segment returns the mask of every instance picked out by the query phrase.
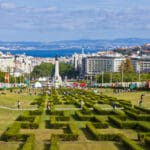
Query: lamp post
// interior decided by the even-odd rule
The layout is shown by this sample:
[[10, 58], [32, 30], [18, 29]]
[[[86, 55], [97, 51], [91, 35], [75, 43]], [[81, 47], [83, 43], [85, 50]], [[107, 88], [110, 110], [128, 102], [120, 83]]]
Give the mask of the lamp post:
[[112, 71], [110, 71], [110, 85], [112, 82]]
[[103, 88], [104, 76], [104, 72], [102, 70], [101, 76], [102, 74], [101, 79], [101, 85]]
[[123, 88], [124, 76], [124, 60], [121, 66], [121, 84]]
[[139, 82], [141, 82], [141, 63], [142, 62], [138, 61], [138, 69], [139, 77], [138, 75], [139, 79]]

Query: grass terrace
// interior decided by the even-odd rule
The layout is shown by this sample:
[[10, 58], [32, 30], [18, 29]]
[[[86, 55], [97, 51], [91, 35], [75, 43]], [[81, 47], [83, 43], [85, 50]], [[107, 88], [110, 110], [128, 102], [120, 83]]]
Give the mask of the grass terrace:
[[[150, 94], [147, 92], [132, 92], [115, 94], [111, 89], [103, 89], [103, 94], [96, 94], [87, 90], [73, 89], [65, 89], [51, 89], [51, 94], [47, 96], [46, 92], [42, 95], [38, 92], [32, 91], [32, 94], [27, 90], [22, 91], [22, 93], [6, 91], [6, 94], [0, 94], [0, 144], [0, 149], [15, 150], [105, 150], [125, 150], [129, 149], [134, 150], [149, 150], [150, 140], [150, 105]], [[145, 93], [143, 106], [139, 107], [137, 102], [139, 97], [143, 93]], [[16, 103], [19, 98], [21, 102], [21, 110], [16, 109]], [[47, 101], [50, 101], [50, 110], [45, 110]], [[112, 102], [116, 103], [116, 109], [112, 109]], [[81, 109], [80, 100], [84, 101], [84, 105]]]

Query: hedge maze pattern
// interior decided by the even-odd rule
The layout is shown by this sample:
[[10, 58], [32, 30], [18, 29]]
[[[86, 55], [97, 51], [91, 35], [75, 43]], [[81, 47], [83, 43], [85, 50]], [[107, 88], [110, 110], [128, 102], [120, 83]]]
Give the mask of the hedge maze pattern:
[[[49, 147], [46, 149], [55, 150], [59, 150], [59, 141], [80, 141], [81, 132], [82, 130], [86, 137], [87, 138], [92, 141], [114, 141], [118, 143], [127, 150], [148, 150], [150, 146], [150, 109], [145, 108], [136, 106], [132, 106], [130, 102], [103, 95], [97, 95], [93, 93], [87, 91], [76, 89], [58, 89], [60, 90], [51, 89], [51, 93], [48, 95], [46, 93], [34, 101], [32, 104], [37, 104], [38, 110], [31, 111], [27, 111], [20, 115], [8, 129], [1, 135], [1, 140], [8, 141], [22, 141], [22, 143], [19, 147], [19, 149], [28, 150], [34, 150], [35, 142], [35, 134], [21, 134], [20, 131], [22, 129], [34, 129], [38, 130], [39, 126], [41, 122], [41, 118], [43, 113], [50, 119], [46, 121], [45, 129], [54, 130], [63, 129], [63, 133], [57, 134], [52, 134], [49, 139]], [[129, 136], [131, 135], [126, 134], [126, 130], [131, 130], [136, 133], [136, 139]], [[50, 102], [50, 110], [45, 110], [45, 106], [48, 99]], [[112, 103], [115, 103], [117, 109], [113, 109]], [[81, 109], [81, 100], [84, 101], [84, 105]], [[112, 132], [116, 130], [118, 132]]]

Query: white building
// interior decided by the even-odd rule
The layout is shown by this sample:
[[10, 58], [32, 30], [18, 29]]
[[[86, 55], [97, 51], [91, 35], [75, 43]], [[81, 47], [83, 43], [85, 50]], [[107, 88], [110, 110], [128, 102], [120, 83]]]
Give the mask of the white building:
[[132, 58], [131, 56], [131, 60], [133, 67], [133, 68], [135, 72], [150, 72], [150, 56], [133, 56]]
[[3, 54], [1, 51], [0, 54], [0, 71], [5, 72], [13, 72], [15, 66], [14, 61], [14, 56], [12, 56], [12, 55], [8, 53], [9, 54]]
[[121, 55], [117, 54], [112, 54], [112, 55], [92, 56], [87, 57], [83, 59], [83, 73], [86, 75], [94, 75], [99, 74], [103, 72], [119, 72], [119, 68], [121, 64], [126, 58]]

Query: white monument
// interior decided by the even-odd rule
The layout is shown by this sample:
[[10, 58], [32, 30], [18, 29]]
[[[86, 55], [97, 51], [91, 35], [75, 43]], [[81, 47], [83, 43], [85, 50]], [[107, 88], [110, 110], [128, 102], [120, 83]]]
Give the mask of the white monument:
[[60, 88], [58, 87], [62, 86], [62, 79], [60, 75], [59, 74], [59, 62], [57, 56], [55, 58], [55, 72], [53, 80], [53, 83], [55, 88]]

